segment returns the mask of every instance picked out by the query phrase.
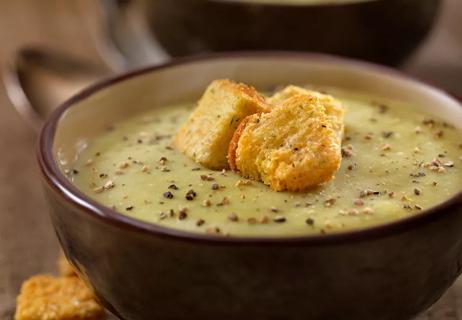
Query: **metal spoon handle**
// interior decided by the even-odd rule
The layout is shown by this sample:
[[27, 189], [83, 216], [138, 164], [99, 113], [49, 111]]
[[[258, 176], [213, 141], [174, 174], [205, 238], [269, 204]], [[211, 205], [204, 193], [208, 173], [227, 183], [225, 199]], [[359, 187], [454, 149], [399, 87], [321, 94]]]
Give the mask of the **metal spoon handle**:
[[111, 74], [112, 72], [100, 66], [74, 58], [65, 54], [37, 47], [19, 49], [16, 54], [8, 64], [4, 71], [3, 78], [7, 94], [11, 101], [13, 106], [32, 128], [38, 132], [51, 112], [66, 99], [88, 85]]
[[107, 67], [103, 68], [52, 50], [41, 48], [32, 47], [20, 49], [8, 64], [3, 76], [8, 95], [14, 107], [35, 131], [39, 131], [47, 117], [55, 108], [72, 95], [84, 87], [111, 74], [147, 64], [158, 64], [169, 58], [152, 40], [143, 22], [143, 7], [133, 0], [99, 0], [97, 4], [100, 18], [94, 32], [92, 32], [94, 43]]
[[31, 105], [28, 98], [21, 85], [21, 82], [18, 70], [18, 64], [17, 60], [20, 59], [18, 54], [12, 61], [8, 62], [3, 72], [3, 81], [5, 86], [6, 92], [13, 106], [16, 110], [27, 123], [37, 132], [39, 131], [43, 124], [44, 120], [42, 116]]
[[94, 43], [101, 57], [108, 67], [104, 68], [75, 58], [64, 53], [41, 47], [28, 47], [20, 48], [8, 62], [3, 72], [3, 80], [7, 94], [13, 106], [34, 131], [39, 132], [49, 114], [65, 100], [78, 91], [104, 77], [127, 68], [128, 63], [112, 37], [113, 29], [124, 29], [125, 20], [119, 18], [125, 16], [131, 1], [127, 0], [101, 0], [96, 4], [100, 17], [95, 32], [91, 32]]

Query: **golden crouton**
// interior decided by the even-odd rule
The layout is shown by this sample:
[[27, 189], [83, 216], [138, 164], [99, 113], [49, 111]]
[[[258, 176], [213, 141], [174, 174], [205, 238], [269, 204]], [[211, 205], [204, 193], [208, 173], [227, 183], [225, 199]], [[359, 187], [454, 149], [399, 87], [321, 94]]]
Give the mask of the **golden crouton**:
[[279, 105], [283, 104], [285, 100], [294, 96], [295, 95], [304, 94], [312, 97], [318, 99], [320, 104], [321, 104], [325, 107], [326, 113], [335, 130], [339, 131], [339, 134], [343, 135], [344, 124], [343, 119], [344, 119], [345, 109], [340, 101], [329, 95], [292, 85], [290, 85], [278, 92], [277, 92], [272, 96], [267, 99], [267, 103], [275, 105]]
[[57, 264], [58, 264], [58, 270], [60, 275], [64, 277], [77, 276], [73, 266], [69, 263], [67, 259], [64, 255], [63, 253], [60, 253]]
[[104, 313], [103, 308], [96, 302], [92, 293], [78, 277], [65, 277], [57, 278], [46, 275], [37, 275], [23, 283], [20, 294], [17, 298], [17, 305], [15, 317], [16, 320], [86, 320], [101, 319]]
[[180, 128], [173, 141], [173, 145], [179, 150], [193, 160], [211, 169], [222, 169], [228, 167], [227, 156], [228, 146], [235, 130], [239, 124], [246, 116], [259, 112], [263, 112], [269, 110], [264, 97], [258, 93], [255, 89], [244, 84], [239, 84], [226, 80], [216, 80], [211, 83], [198, 103], [197, 107], [190, 116], [186, 123]]
[[[343, 113], [338, 112], [338, 118], [328, 114], [325, 102], [316, 95], [303, 93], [293, 95], [277, 105], [271, 112], [256, 114], [247, 117], [237, 129], [230, 145], [228, 158], [232, 169], [238, 171], [242, 176], [262, 181], [276, 191], [301, 191], [328, 181], [333, 178], [341, 163], [341, 139], [343, 127]], [[340, 103], [335, 107], [341, 107]]]

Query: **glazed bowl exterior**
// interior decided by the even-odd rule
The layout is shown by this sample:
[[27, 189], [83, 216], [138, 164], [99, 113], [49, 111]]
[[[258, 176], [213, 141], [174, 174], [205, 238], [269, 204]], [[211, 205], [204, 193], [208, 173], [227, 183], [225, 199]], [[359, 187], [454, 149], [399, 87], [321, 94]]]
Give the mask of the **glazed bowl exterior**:
[[207, 84], [216, 78], [228, 78], [252, 84], [263, 91], [288, 83], [343, 87], [410, 102], [461, 128], [462, 110], [460, 103], [441, 91], [408, 78], [392, 70], [364, 63], [324, 56], [275, 52], [218, 55], [177, 61], [165, 65], [147, 68], [117, 77], [95, 85], [70, 99], [51, 116], [42, 132], [38, 149], [38, 157], [53, 224], [65, 254], [108, 310], [124, 320], [177, 319], [365, 319], [388, 320], [409, 319], [432, 305], [454, 281], [462, 270], [462, 193], [457, 194], [440, 205], [408, 218], [372, 228], [335, 234], [282, 238], [242, 238], [190, 233], [146, 223], [127, 217], [97, 203], [82, 193], [68, 180], [65, 173], [89, 139], [109, 125], [138, 112], [168, 104], [197, 99]]
[[240, 0], [158, 0], [145, 2], [145, 16], [151, 32], [171, 56], [182, 56], [212, 51], [251, 50], [286, 50], [320, 52], [358, 58], [385, 64], [396, 65], [409, 56], [431, 30], [437, 15], [441, 0], [389, 0], [355, 1], [348, 3], [336, 3], [332, 0], [317, 4], [290, 4], [291, 1], [283, 0], [266, 3], [262, 1]]

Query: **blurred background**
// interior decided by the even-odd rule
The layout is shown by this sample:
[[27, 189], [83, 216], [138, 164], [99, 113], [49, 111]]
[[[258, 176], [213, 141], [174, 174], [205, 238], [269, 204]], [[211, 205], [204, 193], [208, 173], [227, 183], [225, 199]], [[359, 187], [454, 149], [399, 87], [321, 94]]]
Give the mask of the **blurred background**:
[[[40, 126], [40, 115], [45, 115], [58, 103], [83, 86], [103, 77], [148, 64], [158, 63], [169, 60], [173, 56], [184, 56], [206, 52], [246, 49], [267, 49], [314, 50], [357, 57], [389, 65], [462, 97], [462, 0], [379, 0], [373, 5], [367, 2], [360, 8], [331, 8], [312, 6], [308, 8], [249, 4], [250, 0], [243, 1], [193, 0], [113, 1], [79, 0], [1, 0], [0, 5], [0, 68], [4, 77], [5, 86], [0, 87], [0, 319], [10, 319], [8, 315], [22, 280], [33, 274], [54, 271], [58, 246], [48, 218], [35, 163], [36, 128]], [[456, 283], [440, 302], [420, 319], [462, 319], [462, 283]], [[25, 122], [14, 107], [28, 117]], [[36, 111], [30, 112], [29, 107], [36, 107]]]

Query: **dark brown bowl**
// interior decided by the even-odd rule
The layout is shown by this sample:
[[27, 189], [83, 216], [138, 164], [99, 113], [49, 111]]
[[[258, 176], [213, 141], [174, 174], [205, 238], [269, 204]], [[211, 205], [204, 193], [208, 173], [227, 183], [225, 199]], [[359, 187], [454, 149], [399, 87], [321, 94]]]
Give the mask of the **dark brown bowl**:
[[441, 0], [379, 0], [338, 4], [331, 0], [327, 0], [322, 4], [290, 4], [289, 0], [282, 0], [276, 3], [260, 3], [250, 0], [157, 0], [146, 2], [145, 10], [151, 31], [162, 46], [173, 56], [182, 56], [211, 51], [256, 50], [288, 50], [321, 52], [358, 58], [385, 64], [397, 65], [410, 55], [432, 28]]
[[432, 305], [462, 272], [462, 191], [435, 207], [408, 218], [368, 229], [335, 234], [285, 238], [238, 238], [189, 233], [146, 223], [120, 214], [97, 203], [82, 193], [68, 180], [63, 172], [72, 165], [79, 148], [90, 138], [109, 124], [139, 111], [181, 101], [196, 99], [211, 80], [218, 78], [229, 78], [253, 84], [263, 90], [287, 83], [325, 85], [363, 91], [413, 103], [428, 112], [432, 112], [460, 128], [462, 123], [462, 108], [460, 103], [443, 92], [388, 69], [368, 64], [324, 56], [274, 52], [219, 55], [178, 61], [129, 73], [95, 85], [70, 99], [53, 114], [42, 131], [38, 149], [38, 157], [53, 224], [66, 256], [89, 283], [105, 306], [122, 319], [337, 319], [360, 319], [391, 320], [408, 319]]

